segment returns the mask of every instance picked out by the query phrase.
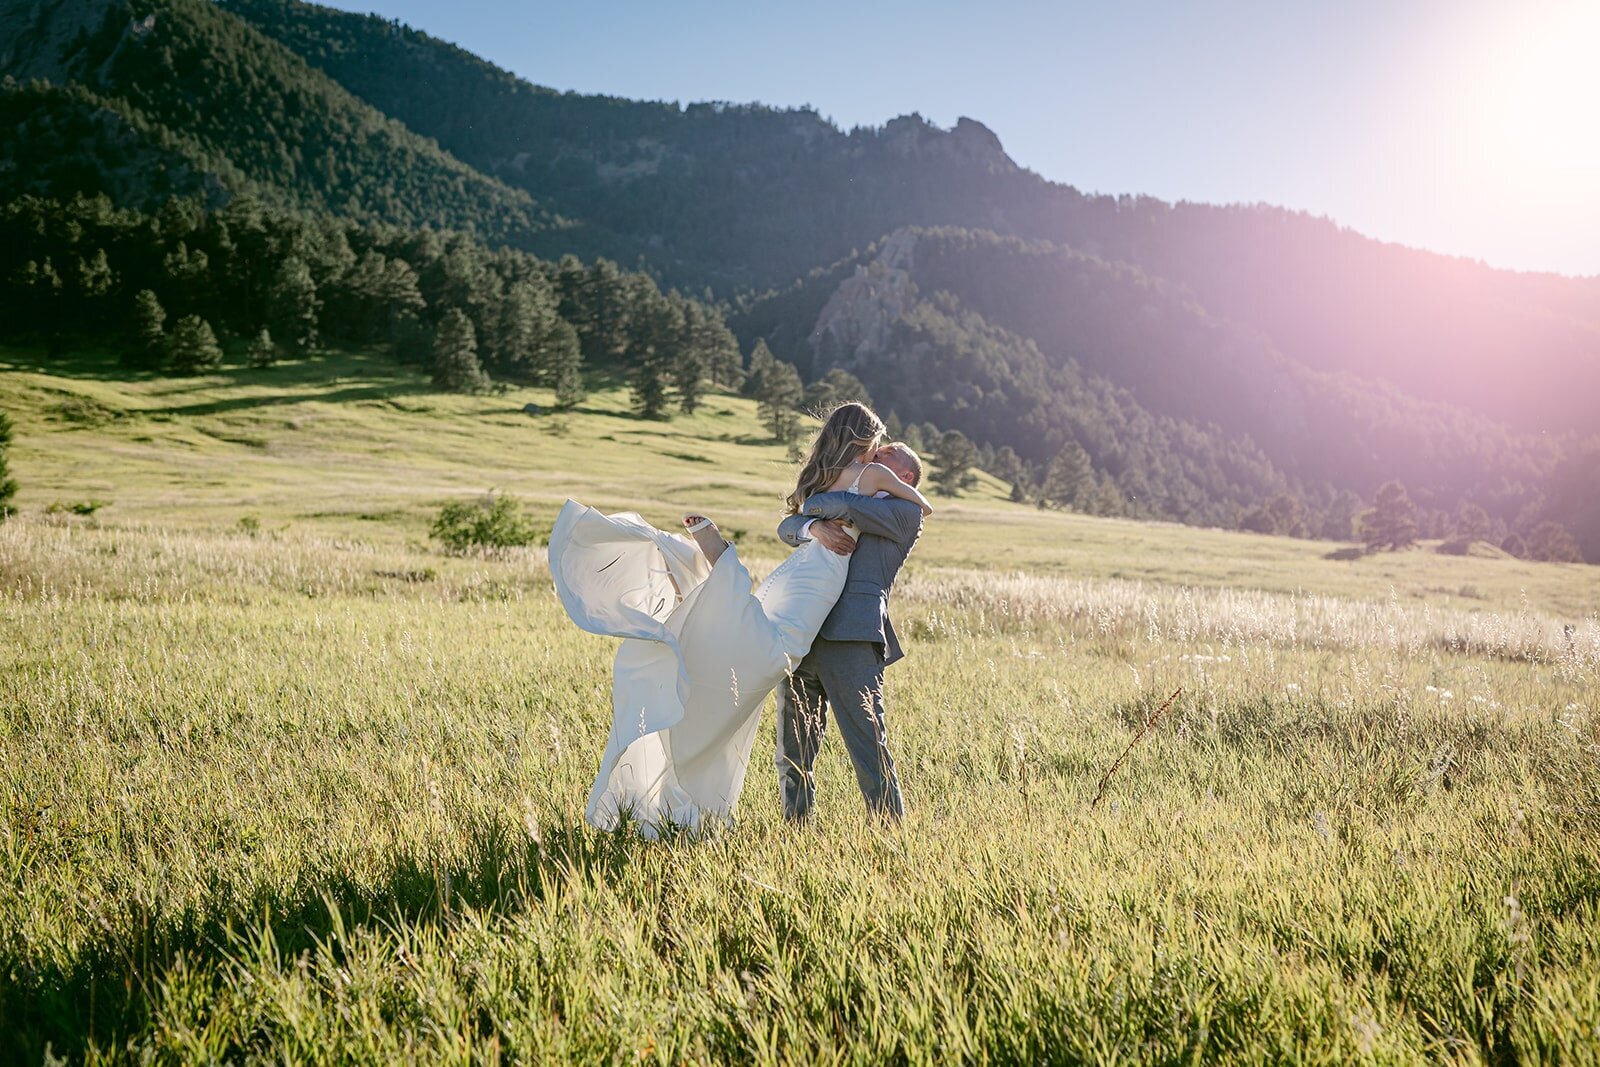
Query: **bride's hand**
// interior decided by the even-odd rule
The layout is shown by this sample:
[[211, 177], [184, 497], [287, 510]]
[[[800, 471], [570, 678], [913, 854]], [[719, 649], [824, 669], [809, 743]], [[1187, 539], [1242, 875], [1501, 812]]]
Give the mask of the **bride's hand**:
[[836, 554], [848, 556], [854, 551], [856, 541], [845, 532], [841, 523], [835, 520], [818, 520], [812, 524], [809, 531], [811, 537]]

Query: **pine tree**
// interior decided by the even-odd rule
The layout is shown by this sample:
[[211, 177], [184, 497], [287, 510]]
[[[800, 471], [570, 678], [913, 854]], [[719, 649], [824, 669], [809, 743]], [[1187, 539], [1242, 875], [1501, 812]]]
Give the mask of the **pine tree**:
[[166, 360], [167, 369], [176, 374], [195, 374], [215, 367], [221, 362], [222, 353], [210, 324], [198, 315], [188, 315], [178, 321], [168, 338]]
[[1559, 523], [1552, 520], [1545, 520], [1538, 524], [1528, 535], [1525, 554], [1530, 559], [1553, 562], [1582, 562], [1583, 558], [1571, 533]]
[[1369, 551], [1377, 551], [1386, 548], [1397, 551], [1415, 544], [1416, 530], [1415, 509], [1404, 488], [1398, 481], [1390, 481], [1381, 486], [1375, 499], [1374, 506], [1357, 517], [1358, 533]]
[[721, 318], [707, 310], [701, 309], [695, 332], [696, 344], [705, 356], [707, 373], [714, 388], [732, 391], [741, 388], [745, 374], [736, 337]]
[[804, 390], [798, 373], [794, 365], [771, 358], [754, 384], [758, 406], [758, 415], [771, 430], [776, 441], [787, 444], [795, 442], [799, 434], [800, 422], [797, 408], [804, 400]]
[[1013, 503], [1025, 503], [1027, 499], [1027, 493], [1020, 479], [1012, 482], [1009, 498]]
[[940, 437], [935, 453], [931, 481], [934, 491], [940, 495], [953, 496], [960, 491], [975, 485], [977, 480], [971, 469], [977, 461], [977, 450], [970, 440], [958, 430], [949, 430]]
[[631, 400], [634, 413], [644, 419], [664, 419], [669, 417], [670, 386], [681, 340], [682, 324], [681, 313], [668, 298], [661, 295], [649, 278], [642, 278], [630, 288], [637, 303], [632, 312], [632, 344], [627, 354], [632, 365]]
[[1088, 453], [1075, 441], [1071, 441], [1050, 461], [1039, 494], [1039, 507], [1052, 507], [1088, 512], [1096, 487], [1093, 468]]
[[1244, 516], [1240, 526], [1247, 531], [1294, 537], [1303, 537], [1307, 535], [1307, 526], [1303, 504], [1298, 497], [1286, 492], [1277, 492]]
[[759, 398], [760, 384], [763, 376], [776, 366], [777, 361], [763, 339], [758, 339], [753, 346], [749, 357], [747, 371], [743, 386], [743, 390], [747, 396]]
[[1483, 540], [1489, 533], [1489, 517], [1481, 506], [1468, 502], [1460, 507], [1454, 523], [1454, 533], [1457, 538], [1467, 541]]
[[554, 345], [550, 370], [552, 380], [550, 384], [556, 394], [556, 406], [564, 409], [573, 407], [586, 396], [586, 388], [582, 372], [582, 355], [577, 333], [565, 320], [557, 319], [558, 327], [566, 335], [559, 343]]
[[247, 361], [251, 367], [262, 368], [270, 366], [277, 361], [278, 355], [276, 346], [268, 329], [263, 328], [252, 341], [247, 351]]
[[447, 391], [465, 393], [477, 393], [488, 389], [490, 382], [478, 359], [476, 335], [471, 320], [458, 308], [450, 308], [444, 315], [435, 333], [431, 357], [432, 382], [436, 388]]
[[10, 503], [18, 489], [17, 484], [9, 477], [9, 448], [12, 440], [13, 430], [11, 420], [4, 412], [0, 412], [0, 522], [14, 512]]
[[267, 292], [267, 322], [274, 334], [296, 355], [305, 356], [317, 342], [321, 304], [308, 264], [297, 256], [284, 258]]
[[691, 346], [685, 346], [679, 352], [672, 369], [673, 383], [681, 409], [686, 414], [693, 414], [700, 405], [706, 383], [706, 362], [700, 350]]
[[681, 410], [691, 416], [699, 406], [704, 393], [708, 371], [707, 353], [701, 346], [701, 312], [697, 304], [682, 299], [675, 292], [672, 297], [673, 315], [678, 334], [675, 340], [671, 369], [672, 379]]
[[639, 417], [645, 419], [668, 419], [669, 387], [667, 370], [652, 351], [638, 355], [633, 369], [630, 398], [633, 411]]
[[854, 401], [872, 407], [872, 400], [864, 384], [854, 375], [840, 368], [834, 368], [805, 389], [804, 409], [820, 416], [842, 403]]
[[1004, 481], [1015, 483], [1019, 482], [1023, 474], [1023, 465], [1020, 458], [1011, 446], [1005, 445], [995, 450], [992, 468], [986, 467], [993, 474]]
[[116, 284], [116, 276], [110, 266], [106, 252], [103, 248], [97, 248], [89, 258], [79, 260], [77, 270], [77, 294], [82, 303], [83, 312], [86, 320], [83, 325], [99, 328], [104, 321], [106, 300]]
[[144, 289], [135, 296], [132, 315], [132, 330], [128, 346], [123, 350], [122, 361], [127, 366], [145, 369], [153, 369], [160, 366], [165, 356], [166, 336], [164, 328], [166, 313], [152, 290]]
[[528, 282], [511, 285], [500, 302], [496, 344], [491, 348], [485, 345], [484, 360], [499, 373], [504, 373], [526, 381], [538, 381], [541, 377], [536, 337], [538, 312], [538, 295]]

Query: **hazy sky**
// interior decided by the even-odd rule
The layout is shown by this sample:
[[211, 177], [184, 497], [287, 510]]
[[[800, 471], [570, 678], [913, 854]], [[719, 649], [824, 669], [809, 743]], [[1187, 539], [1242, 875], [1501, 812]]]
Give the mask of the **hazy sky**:
[[913, 110], [943, 127], [966, 115], [988, 124], [1019, 164], [1083, 190], [1213, 202], [1267, 202], [1323, 215], [1375, 237], [1525, 269], [1600, 275], [1600, 61], [1600, 0], [1274, 0], [1213, 0], [1183, 4], [1127, 0], [1089, 5], [993, 0], [982, 3], [907, 2], [591, 2], [562, 5], [490, 0], [337, 0], [335, 6], [394, 17], [477, 53], [539, 85], [644, 99], [757, 101], [776, 106], [810, 105], [843, 126], [876, 125]]

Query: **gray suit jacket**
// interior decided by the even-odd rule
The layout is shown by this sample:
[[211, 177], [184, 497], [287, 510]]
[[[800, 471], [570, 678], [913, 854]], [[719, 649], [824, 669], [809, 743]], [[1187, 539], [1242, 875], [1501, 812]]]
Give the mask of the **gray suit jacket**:
[[829, 641], [860, 641], [878, 643], [884, 647], [886, 665], [904, 657], [889, 618], [888, 601], [893, 582], [921, 532], [924, 518], [917, 504], [895, 498], [880, 499], [841, 491], [814, 495], [806, 501], [799, 514], [784, 518], [777, 531], [781, 539], [795, 548], [804, 543], [799, 532], [811, 519], [835, 519], [851, 521], [861, 534], [851, 557], [845, 588], [823, 624], [818, 636]]

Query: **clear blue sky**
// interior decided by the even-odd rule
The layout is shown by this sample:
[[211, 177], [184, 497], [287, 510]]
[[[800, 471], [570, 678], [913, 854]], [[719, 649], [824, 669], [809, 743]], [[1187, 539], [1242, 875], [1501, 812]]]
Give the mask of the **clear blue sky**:
[[1013, 158], [1044, 176], [1088, 191], [1147, 194], [1174, 201], [1267, 202], [1324, 215], [1372, 236], [1521, 269], [1600, 275], [1600, 61], [1600, 0], [1229, 0], [1079, 4], [990, 0], [985, 4], [934, 2], [594, 2], [559, 5], [490, 0], [337, 0], [335, 6], [393, 17], [471, 50], [539, 85], [644, 99], [756, 101], [777, 106], [811, 105], [843, 126], [874, 125], [913, 110], [944, 127], [967, 115], [993, 128]]

